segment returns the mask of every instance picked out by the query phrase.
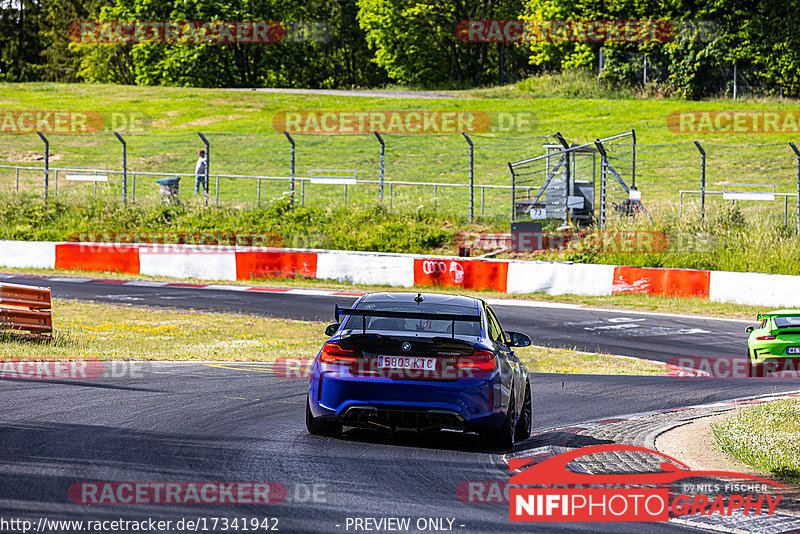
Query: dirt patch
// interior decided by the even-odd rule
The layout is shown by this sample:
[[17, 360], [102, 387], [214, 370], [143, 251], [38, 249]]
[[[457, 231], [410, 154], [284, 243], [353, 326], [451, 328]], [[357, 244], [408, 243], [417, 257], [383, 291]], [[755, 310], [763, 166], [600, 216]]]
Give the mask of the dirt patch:
[[[0, 153], [0, 160], [8, 162], [28, 163], [44, 162], [45, 157], [42, 151], [17, 151], [11, 150], [7, 152]], [[50, 162], [62, 159], [63, 155], [61, 154], [50, 152]]]
[[245, 117], [242, 115], [216, 115], [198, 119], [174, 126], [174, 128], [186, 128], [210, 125], [216, 123], [226, 121], [234, 121]]

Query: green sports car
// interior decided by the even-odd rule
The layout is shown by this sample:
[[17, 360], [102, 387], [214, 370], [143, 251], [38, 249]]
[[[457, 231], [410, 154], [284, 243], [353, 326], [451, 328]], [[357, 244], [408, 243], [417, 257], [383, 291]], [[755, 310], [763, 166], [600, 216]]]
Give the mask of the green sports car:
[[759, 314], [757, 318], [760, 322], [757, 326], [748, 326], [745, 331], [749, 333], [748, 344], [748, 359], [750, 376], [767, 376], [770, 372], [783, 371], [797, 371], [800, 365], [800, 310], [776, 310], [765, 313]]

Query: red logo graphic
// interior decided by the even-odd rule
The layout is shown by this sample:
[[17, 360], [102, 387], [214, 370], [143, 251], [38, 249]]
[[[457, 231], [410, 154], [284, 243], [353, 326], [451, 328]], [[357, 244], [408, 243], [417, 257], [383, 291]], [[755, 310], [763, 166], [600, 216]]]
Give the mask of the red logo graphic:
[[[671, 515], [675, 516], [700, 514], [705, 515], [730, 515], [736, 510], [748, 515], [760, 515], [765, 505], [767, 515], [772, 515], [783, 496], [761, 495], [756, 498], [752, 495], [673, 495], [668, 485], [683, 479], [698, 477], [729, 477], [752, 480], [782, 488], [787, 487], [767, 479], [734, 472], [691, 470], [687, 465], [657, 451], [637, 446], [611, 444], [581, 448], [547, 459], [512, 476], [509, 482], [516, 487], [510, 488], [509, 507], [509, 520], [515, 522], [594, 521], [638, 522], [668, 521]], [[566, 468], [569, 463], [583, 456], [600, 453], [612, 453], [620, 451], [636, 452], [657, 455], [667, 460], [660, 463], [661, 472], [624, 474], [593, 474], [576, 472]], [[512, 472], [529, 464], [531, 459], [513, 459], [508, 463]], [[598, 487], [612, 485], [616, 487]]]
[[437, 259], [414, 259], [414, 278], [415, 285], [431, 285], [472, 289], [491, 289], [504, 292], [506, 288], [506, 283], [508, 266], [507, 262], [488, 262], [461, 260]]

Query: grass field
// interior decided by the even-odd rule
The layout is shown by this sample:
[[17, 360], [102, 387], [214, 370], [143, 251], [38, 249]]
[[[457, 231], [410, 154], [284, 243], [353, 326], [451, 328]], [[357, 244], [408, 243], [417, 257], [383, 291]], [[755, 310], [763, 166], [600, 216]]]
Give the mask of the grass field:
[[798, 453], [800, 446], [800, 400], [780, 400], [739, 409], [731, 417], [720, 423], [715, 424], [712, 428], [718, 446], [730, 455], [755, 468], [772, 473], [787, 481], [795, 483], [800, 483], [800, 457]]
[[[42, 360], [59, 361], [82, 360], [183, 361], [267, 361], [313, 358], [325, 340], [323, 323], [275, 319], [239, 314], [180, 311], [55, 300], [53, 310], [55, 336], [53, 343], [33, 343], [0, 336], [0, 362], [12, 360]], [[520, 348], [518, 353], [533, 372], [652, 375], [665, 373], [663, 364], [613, 356], [539, 347]]]
[[[197, 150], [203, 146], [195, 132], [201, 131], [211, 140], [212, 172], [289, 177], [290, 148], [286, 138], [273, 126], [273, 118], [282, 111], [465, 111], [487, 114], [497, 121], [500, 113], [533, 118], [529, 124], [472, 135], [475, 146], [475, 181], [477, 185], [508, 185], [510, 177], [506, 163], [542, 153], [543, 137], [559, 131], [570, 140], [587, 141], [636, 128], [637, 135], [637, 183], [653, 213], [677, 210], [678, 189], [698, 189], [700, 156], [691, 141], [700, 140], [707, 148], [708, 189], [719, 189], [721, 182], [774, 183], [779, 192], [795, 190], [795, 158], [786, 143], [797, 139], [798, 134], [677, 134], [667, 127], [667, 117], [674, 112], [714, 110], [797, 110], [797, 103], [774, 100], [690, 102], [666, 99], [622, 98], [609, 92], [610, 98], [557, 97], [547, 86], [562, 86], [552, 80], [523, 85], [531, 91], [508, 88], [446, 92], [453, 99], [383, 98], [260, 93], [255, 91], [53, 84], [4, 84], [0, 103], [7, 110], [71, 110], [99, 112], [110, 121], [111, 113], [145, 115], [144, 132], [127, 135], [129, 170], [143, 172], [192, 172]], [[386, 180], [467, 184], [469, 173], [467, 143], [461, 135], [386, 135]], [[380, 146], [373, 135], [324, 135], [296, 134], [296, 176], [307, 177], [312, 168], [356, 169], [360, 179], [379, 179]], [[109, 132], [93, 135], [50, 135], [52, 167], [86, 167], [121, 168], [121, 145]], [[35, 134], [0, 136], [0, 159], [4, 163], [41, 165], [42, 142]], [[224, 202], [256, 202], [259, 183], [244, 179], [222, 179], [219, 198]], [[433, 206], [433, 187], [396, 186], [391, 194], [394, 207]], [[467, 190], [438, 187], [436, 208], [467, 216]], [[344, 203], [342, 187], [315, 185], [306, 189], [305, 202], [321, 206]], [[476, 212], [507, 217], [508, 192], [486, 189], [482, 211], [477, 197]], [[348, 201], [356, 205], [377, 201], [377, 186], [349, 187]], [[61, 175], [58, 194], [80, 198], [93, 193], [90, 184], [66, 183]], [[138, 175], [136, 199], [156, 198], [155, 178]], [[265, 202], [288, 190], [287, 182], [261, 182], [261, 198]], [[20, 179], [23, 190], [41, 190], [41, 172], [23, 172]], [[16, 176], [7, 170], [0, 174], [0, 190], [14, 189]], [[115, 176], [111, 185], [101, 185], [101, 193], [120, 194], [120, 179]], [[191, 177], [183, 180], [184, 195], [193, 187]], [[782, 212], [779, 200], [771, 208]]]

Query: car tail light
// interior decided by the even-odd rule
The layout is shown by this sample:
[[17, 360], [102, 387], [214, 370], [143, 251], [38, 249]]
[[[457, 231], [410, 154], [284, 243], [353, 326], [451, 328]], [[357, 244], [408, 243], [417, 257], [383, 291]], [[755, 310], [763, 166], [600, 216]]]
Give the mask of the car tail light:
[[480, 371], [492, 371], [497, 369], [497, 363], [495, 355], [493, 353], [486, 351], [478, 351], [469, 356], [463, 356], [459, 358], [456, 365], [460, 369], [466, 369]]
[[764, 336], [757, 336], [756, 339], [759, 340], [772, 340], [776, 339], [776, 335], [766, 335]]
[[355, 351], [342, 348], [337, 342], [328, 342], [323, 347], [320, 357], [320, 362], [331, 364], [348, 365], [356, 362]]

